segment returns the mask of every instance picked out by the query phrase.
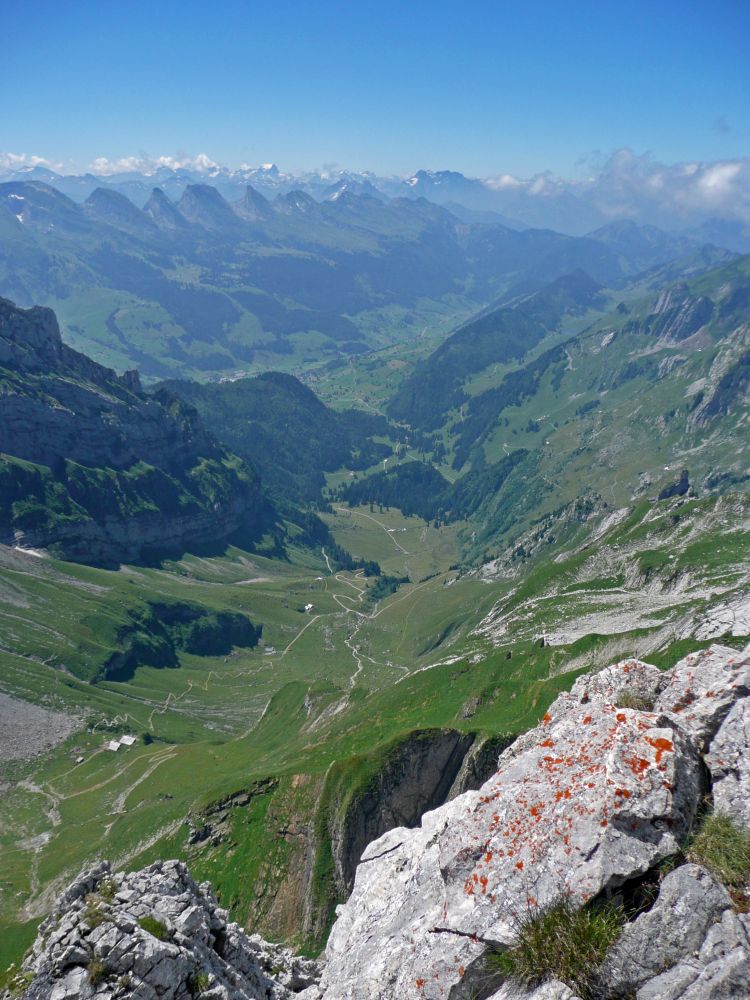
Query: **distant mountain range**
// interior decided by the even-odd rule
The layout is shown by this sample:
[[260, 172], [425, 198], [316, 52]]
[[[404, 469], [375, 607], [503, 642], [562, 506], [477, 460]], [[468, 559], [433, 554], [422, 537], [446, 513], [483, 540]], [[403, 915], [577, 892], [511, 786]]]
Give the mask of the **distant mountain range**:
[[566, 181], [544, 173], [525, 181], [509, 175], [486, 179], [472, 178], [451, 170], [418, 170], [409, 177], [379, 176], [373, 173], [333, 169], [295, 174], [281, 171], [274, 163], [230, 169], [201, 156], [180, 166], [148, 161], [116, 163], [96, 161], [93, 172], [66, 175], [43, 165], [21, 165], [0, 159], [0, 180], [45, 182], [78, 202], [83, 202], [99, 187], [111, 188], [143, 208], [157, 186], [172, 200], [178, 200], [190, 185], [206, 184], [216, 188], [229, 202], [242, 198], [248, 184], [268, 199], [299, 190], [317, 201], [335, 200], [345, 191], [385, 200], [392, 198], [423, 198], [446, 207], [467, 222], [499, 223], [514, 228], [546, 228], [579, 237], [611, 222], [627, 219], [643, 225], [655, 224], [669, 231], [687, 233], [741, 253], [750, 252], [750, 217], [747, 211], [747, 178], [750, 168], [745, 160], [722, 164], [679, 164], [669, 168], [621, 149], [597, 172], [584, 180]]
[[[489, 216], [474, 222], [468, 209], [462, 217], [418, 194], [424, 178], [401, 187], [408, 195], [388, 199], [369, 178], [342, 177], [317, 191], [323, 201], [299, 187], [285, 190], [289, 180], [268, 167], [265, 193], [246, 181], [233, 189], [223, 174], [192, 183], [184, 172], [159, 170], [149, 179], [131, 177], [126, 184], [98, 184], [80, 202], [44, 180], [0, 182], [0, 294], [22, 305], [42, 304], [56, 309], [66, 341], [117, 371], [137, 367], [146, 378], [210, 376], [274, 367], [295, 369], [417, 338], [426, 329], [447, 331], [505, 296], [527, 291], [580, 269], [599, 285], [617, 286], [648, 269], [672, 264], [677, 272], [715, 265], [731, 256], [728, 250], [707, 249], [704, 235], [677, 235], [629, 221], [610, 223], [585, 236], [571, 236], [548, 229], [514, 228]], [[143, 186], [137, 202], [132, 200], [135, 182]]]

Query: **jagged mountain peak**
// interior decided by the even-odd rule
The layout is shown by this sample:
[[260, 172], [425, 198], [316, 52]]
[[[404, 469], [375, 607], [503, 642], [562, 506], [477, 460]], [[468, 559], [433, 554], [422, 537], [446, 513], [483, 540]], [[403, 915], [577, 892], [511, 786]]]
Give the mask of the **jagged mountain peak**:
[[386, 197], [367, 179], [361, 180], [348, 177], [343, 177], [323, 192], [323, 201], [336, 202], [345, 196], [367, 196], [381, 202], [386, 201]]
[[154, 227], [153, 221], [139, 209], [124, 195], [110, 188], [97, 187], [88, 197], [84, 203], [84, 210], [93, 218], [112, 226], [132, 232], [141, 233], [153, 231]]
[[233, 203], [233, 209], [239, 216], [249, 221], [256, 221], [269, 218], [272, 214], [273, 210], [269, 201], [250, 184], [248, 184], [243, 198], [238, 201]]
[[273, 203], [274, 209], [283, 214], [289, 214], [312, 215], [320, 212], [320, 207], [318, 202], [308, 194], [301, 190], [296, 189], [283, 195], [279, 195]]
[[173, 230], [185, 228], [188, 224], [186, 220], [175, 205], [160, 187], [155, 187], [152, 191], [150, 196], [143, 209], [144, 214], [150, 218], [159, 228]]
[[52, 233], [56, 230], [72, 237], [77, 237], [90, 229], [91, 223], [81, 206], [49, 184], [37, 180], [32, 181], [16, 181], [0, 184], [0, 202], [28, 228], [46, 233]]
[[226, 200], [218, 190], [210, 184], [189, 184], [177, 205], [178, 210], [188, 221], [208, 229], [219, 229], [236, 226], [239, 220]]

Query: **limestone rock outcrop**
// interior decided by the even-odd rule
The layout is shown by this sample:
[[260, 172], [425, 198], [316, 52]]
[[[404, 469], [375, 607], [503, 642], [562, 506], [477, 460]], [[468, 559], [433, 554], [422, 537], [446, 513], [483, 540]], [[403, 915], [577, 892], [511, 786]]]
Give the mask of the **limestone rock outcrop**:
[[732, 909], [732, 901], [727, 891], [706, 869], [694, 864], [686, 864], [669, 873], [664, 879], [654, 906], [625, 927], [618, 942], [610, 952], [600, 976], [615, 996], [627, 996], [662, 974], [664, 970], [693, 960], [700, 951], [712, 926], [721, 919], [724, 912]]
[[82, 874], [63, 894], [54, 913], [45, 920], [25, 969], [35, 977], [25, 994], [26, 1000], [68, 1000], [94, 998], [136, 997], [141, 1000], [185, 1000], [199, 996], [211, 1000], [288, 1000], [319, 978], [316, 963], [293, 956], [287, 949], [269, 944], [241, 930], [218, 905], [207, 884], [197, 886], [181, 862], [157, 863], [135, 874], [112, 873], [106, 862]]
[[688, 732], [701, 750], [705, 750], [734, 705], [741, 699], [750, 695], [750, 655], [719, 645], [714, 645], [705, 650], [690, 654], [671, 669], [668, 679], [655, 704], [657, 710], [673, 713], [679, 720], [681, 727]]
[[[318, 995], [326, 1000], [460, 1000], [493, 994], [485, 960], [487, 949], [501, 950], [513, 944], [519, 920], [531, 906], [543, 908], [564, 895], [580, 904], [625, 890], [680, 847], [688, 835], [698, 806], [708, 789], [702, 752], [747, 695], [748, 656], [723, 646], [687, 657], [666, 674], [641, 661], [625, 661], [578, 680], [570, 693], [560, 695], [538, 727], [521, 737], [501, 755], [497, 772], [478, 792], [468, 792], [423, 817], [419, 830], [394, 829], [366, 848], [351, 897], [339, 911], [326, 951], [327, 962]], [[727, 907], [727, 893], [708, 876], [682, 870], [663, 885], [662, 911], [670, 907], [670, 893], [707, 878], [717, 899], [685, 916], [695, 921], [690, 934], [674, 933], [694, 942], [703, 963], [690, 954], [692, 982], [707, 982], [722, 947], [740, 969], [750, 953], [742, 950], [744, 920]], [[656, 957], [638, 988], [645, 990], [657, 971], [680, 965], [677, 953], [651, 943]], [[499, 998], [525, 995], [495, 982]], [[551, 996], [571, 996], [566, 988], [547, 984]], [[720, 917], [728, 939], [712, 926], [710, 913]]]
[[714, 806], [719, 811], [727, 814], [744, 826], [750, 828], [750, 749], [750, 698], [745, 698], [735, 703], [711, 743], [706, 760], [712, 776]]

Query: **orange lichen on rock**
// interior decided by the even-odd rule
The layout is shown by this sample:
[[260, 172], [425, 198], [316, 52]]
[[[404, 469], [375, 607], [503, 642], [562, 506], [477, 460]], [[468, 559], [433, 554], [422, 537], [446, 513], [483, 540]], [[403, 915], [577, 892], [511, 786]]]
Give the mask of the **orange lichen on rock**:
[[656, 749], [656, 764], [660, 763], [665, 752], [672, 752], [674, 748], [673, 743], [669, 740], [665, 738], [657, 738], [653, 739], [646, 736], [646, 741], [653, 747]]
[[646, 759], [633, 756], [624, 760], [624, 762], [633, 772], [636, 776], [641, 777], [650, 766], [650, 762]]

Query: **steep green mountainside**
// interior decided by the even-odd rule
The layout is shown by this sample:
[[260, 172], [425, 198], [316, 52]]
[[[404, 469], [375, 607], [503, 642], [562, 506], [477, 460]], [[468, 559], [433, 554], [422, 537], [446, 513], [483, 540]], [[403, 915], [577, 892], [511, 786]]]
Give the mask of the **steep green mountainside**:
[[[566, 339], [529, 335], [528, 310], [538, 296], [553, 297], [544, 291], [485, 315], [457, 331], [405, 380], [388, 409], [391, 416], [409, 417], [419, 430], [440, 430], [448, 462], [464, 477], [517, 453], [523, 457], [499, 490], [487, 493], [479, 509], [472, 558], [476, 558], [496, 540], [518, 533], [533, 520], [578, 497], [585, 486], [617, 507], [673, 487], [684, 493], [690, 484], [709, 493], [746, 485], [748, 478], [748, 430], [750, 257], [745, 257], [654, 293], [648, 280], [633, 286], [612, 312], [594, 318], [582, 332]], [[377, 501], [383, 494], [380, 475], [355, 485], [358, 502]], [[689, 480], [679, 486], [683, 468], [688, 471]]]
[[311, 390], [292, 376], [269, 371], [257, 377], [210, 384], [182, 381], [167, 382], [162, 385], [197, 410], [206, 426], [232, 451], [249, 459], [260, 471], [263, 482], [280, 497], [299, 502], [320, 500], [326, 472], [333, 472], [345, 466], [351, 470], [368, 469], [392, 454], [392, 448], [384, 441], [393, 431], [386, 418], [356, 410], [335, 411], [325, 406]]
[[497, 494], [527, 454], [524, 449], [518, 449], [492, 465], [478, 462], [467, 474], [453, 482], [449, 481], [431, 463], [415, 460], [405, 461], [387, 470], [372, 474], [364, 479], [340, 486], [331, 492], [332, 497], [356, 505], [367, 504], [389, 507], [393, 505], [408, 515], [416, 515], [427, 521], [433, 520], [438, 524], [462, 521], [472, 516], [486, 501], [487, 497]]
[[5, 543], [47, 548], [76, 561], [95, 562], [145, 558], [190, 546], [218, 544], [234, 533], [243, 532], [248, 539], [260, 535], [265, 508], [257, 474], [249, 465], [227, 451], [205, 429], [195, 411], [166, 390], [150, 398], [143, 393], [136, 372], [120, 377], [63, 344], [54, 314], [43, 308], [22, 310], [0, 299], [0, 537]]
[[608, 302], [601, 286], [582, 271], [578, 270], [551, 283], [528, 291], [518, 286], [511, 289], [503, 305], [481, 314], [458, 329], [426, 359], [417, 365], [416, 370], [401, 386], [387, 408], [391, 417], [427, 430], [434, 430], [442, 423], [446, 414], [467, 400], [464, 385], [468, 378], [494, 365], [518, 361], [545, 338], [559, 331], [563, 318], [578, 318], [603, 307]]
[[289, 192], [270, 202], [249, 187], [246, 197], [230, 205], [215, 188], [202, 184], [189, 186], [176, 205], [157, 189], [142, 210], [111, 189], [97, 189], [82, 206], [43, 182], [0, 183], [0, 293], [23, 305], [42, 304], [56, 308], [68, 343], [117, 370], [137, 366], [146, 378], [206, 375], [274, 367], [319, 366], [322, 361], [414, 339], [428, 327], [446, 331], [520, 282], [551, 281], [580, 267], [599, 283], [614, 285], [643, 268], [684, 255], [684, 242], [665, 235], [646, 255], [638, 239], [571, 237], [545, 230], [516, 231], [501, 225], [465, 224], [445, 209], [421, 199], [396, 198], [390, 202], [348, 190], [322, 203], [301, 192]]

